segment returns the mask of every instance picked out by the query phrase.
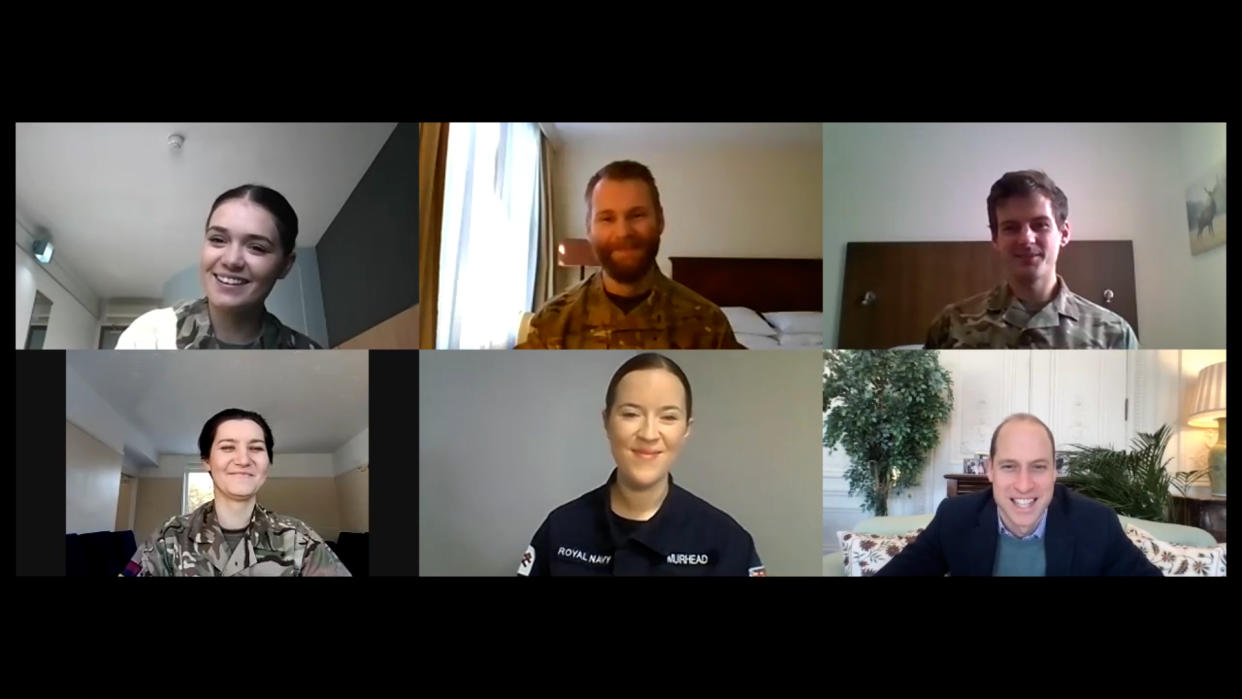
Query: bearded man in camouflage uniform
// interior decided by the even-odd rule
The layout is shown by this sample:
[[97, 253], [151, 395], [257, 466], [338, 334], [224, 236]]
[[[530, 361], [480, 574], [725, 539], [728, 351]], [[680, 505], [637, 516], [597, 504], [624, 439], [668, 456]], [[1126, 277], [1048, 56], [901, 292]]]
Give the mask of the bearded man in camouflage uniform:
[[932, 323], [924, 345], [926, 349], [1006, 348], [1017, 349], [1138, 349], [1138, 340], [1132, 328], [1124, 318], [1072, 292], [1055, 269], [1060, 249], [1069, 243], [1071, 235], [1067, 196], [1045, 173], [1033, 170], [1007, 172], [992, 186], [987, 202], [992, 242], [1004, 265], [1006, 280], [999, 286], [946, 307]]
[[277, 514], [257, 503], [257, 494], [265, 481], [272, 460], [273, 434], [261, 414], [232, 408], [214, 415], [204, 426], [199, 438], [200, 457], [213, 482], [214, 498], [188, 514], [172, 517], [141, 545], [121, 575], [125, 576], [351, 576], [346, 568], [318, 534], [305, 523], [293, 517]]
[[647, 167], [635, 161], [615, 161], [602, 168], [589, 181], [586, 190], [588, 236], [602, 270], [547, 302], [532, 318], [529, 334], [517, 349], [745, 349], [736, 339], [725, 315], [714, 303], [685, 286], [665, 277], [655, 263], [664, 226], [664, 215], [654, 178]]

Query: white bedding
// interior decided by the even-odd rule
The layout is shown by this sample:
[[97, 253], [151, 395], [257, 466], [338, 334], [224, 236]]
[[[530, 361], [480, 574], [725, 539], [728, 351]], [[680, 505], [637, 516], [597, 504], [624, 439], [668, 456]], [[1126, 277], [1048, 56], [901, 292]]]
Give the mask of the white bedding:
[[819, 349], [823, 347], [823, 338], [822, 333], [793, 333], [785, 334], [783, 333], [777, 337], [778, 344], [782, 348], [805, 349]]
[[776, 337], [761, 335], [742, 333], [735, 333], [735, 336], [739, 343], [748, 349], [756, 350], [759, 349], [781, 349], [780, 345]]
[[779, 334], [814, 334], [822, 336], [823, 330], [822, 312], [796, 311], [787, 312], [767, 312], [762, 314], [763, 319], [778, 330]]
[[733, 331], [736, 336], [747, 335], [774, 337], [778, 334], [778, 330], [752, 309], [744, 307], [721, 307], [722, 311], [728, 320]]
[[722, 307], [738, 341], [748, 349], [819, 349], [823, 347], [822, 312], [771, 312], [760, 314], [747, 307]]

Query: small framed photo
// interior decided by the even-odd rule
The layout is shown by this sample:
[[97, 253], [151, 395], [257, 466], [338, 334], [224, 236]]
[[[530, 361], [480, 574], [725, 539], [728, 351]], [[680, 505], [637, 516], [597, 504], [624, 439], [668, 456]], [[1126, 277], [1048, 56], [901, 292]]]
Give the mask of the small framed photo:
[[974, 455], [963, 459], [963, 473], [970, 475], [985, 475], [986, 461], [989, 455], [977, 453]]
[[1056, 474], [1059, 476], [1065, 476], [1068, 472], [1068, 468], [1070, 452], [1058, 451], [1055, 454], [1055, 458]]

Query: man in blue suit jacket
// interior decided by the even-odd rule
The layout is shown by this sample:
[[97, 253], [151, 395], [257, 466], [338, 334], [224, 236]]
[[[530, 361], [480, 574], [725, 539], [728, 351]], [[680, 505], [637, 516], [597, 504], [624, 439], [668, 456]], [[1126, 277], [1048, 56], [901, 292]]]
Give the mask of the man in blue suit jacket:
[[1162, 574], [1126, 536], [1115, 512], [1106, 506], [1055, 483], [1055, 444], [1050, 429], [1034, 415], [1016, 413], [1002, 422], [993, 433], [987, 473], [992, 489], [943, 500], [929, 526], [908, 546], [875, 574], [890, 576], [1158, 576]]

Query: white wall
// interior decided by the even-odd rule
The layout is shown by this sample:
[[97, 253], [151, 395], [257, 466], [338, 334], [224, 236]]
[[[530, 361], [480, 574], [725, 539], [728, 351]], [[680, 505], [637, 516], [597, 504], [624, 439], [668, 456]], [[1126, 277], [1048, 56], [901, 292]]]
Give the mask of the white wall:
[[53, 302], [47, 333], [43, 347], [47, 349], [92, 349], [98, 346], [98, 319], [93, 310], [87, 308], [48, 273], [21, 245], [16, 244], [16, 310], [15, 314], [16, 350], [25, 347], [36, 290]]
[[[426, 575], [513, 575], [521, 553], [550, 510], [602, 485], [613, 467], [601, 415], [608, 379], [632, 352], [499, 353], [463, 352], [420, 352], [419, 357], [419, 570]], [[687, 373], [693, 390], [693, 430], [672, 472], [678, 484], [733, 516], [752, 536], [770, 575], [820, 575], [818, 415], [821, 351], [771, 353], [668, 351]]]
[[1225, 246], [1191, 257], [1186, 226], [1184, 192], [1188, 184], [1225, 156], [1225, 124], [831, 124], [824, 124], [823, 165], [823, 233], [826, 347], [835, 347], [847, 242], [874, 241], [990, 240], [985, 200], [992, 183], [1008, 170], [1044, 169], [1068, 195], [1073, 236], [1078, 239], [1131, 239], [1134, 246], [1140, 344], [1147, 348], [1225, 347]]
[[[328, 344], [322, 290], [319, 276], [316, 249], [308, 247], [300, 247], [296, 249], [297, 258], [288, 276], [275, 284], [271, 293], [265, 301], [266, 308], [286, 325], [310, 337], [326, 348]], [[178, 272], [166, 281], [162, 290], [162, 304], [166, 306], [185, 301], [201, 298], [204, 294], [199, 273], [199, 267], [197, 263]]]
[[[1184, 225], [1176, 229], [1174, 237], [1181, 246], [1179, 258], [1189, 269], [1187, 274], [1179, 276], [1179, 283], [1185, 285], [1185, 294], [1194, 300], [1189, 314], [1186, 307], [1169, 309], [1170, 314], [1179, 314], [1199, 318], [1199, 324], [1219, 324], [1219, 331], [1207, 337], [1207, 341], [1188, 338], [1184, 342], [1160, 346], [1183, 348], [1225, 348], [1226, 314], [1226, 244], [1197, 255], [1187, 265], [1184, 255], [1187, 237]], [[1212, 169], [1226, 156], [1226, 124], [1179, 124], [1178, 129], [1182, 187]]]
[[101, 531], [112, 531], [116, 522], [121, 469], [121, 455], [102, 442], [70, 422], [66, 422], [65, 429], [66, 477], [66, 499], [65, 503], [66, 533], [87, 533]]
[[362, 465], [369, 465], [369, 428], [363, 430], [357, 435], [332, 454], [333, 466], [333, 475], [339, 475]]
[[[277, 452], [275, 460], [268, 472], [268, 478], [334, 478], [333, 454], [287, 454]], [[201, 459], [198, 454], [161, 454], [159, 460], [159, 469], [142, 469], [141, 477], [170, 478], [180, 478], [188, 471], [202, 471]]]
[[[756, 147], [730, 145], [715, 147], [673, 147], [599, 143], [559, 145], [554, 154], [553, 191], [554, 222], [556, 239], [586, 237], [584, 190], [591, 176], [609, 162], [624, 159], [636, 160], [650, 167], [659, 189], [666, 222], [658, 260], [661, 270], [670, 274], [669, 256], [774, 257], [819, 258], [821, 254], [821, 150], [819, 145]], [[578, 270], [561, 270], [560, 282], [578, 279]]]
[[[133, 456], [155, 463], [160, 457], [152, 441], [128, 420], [111, 407], [70, 365], [66, 362], [66, 419], [108, 446], [119, 454], [130, 452]], [[137, 476], [138, 471], [129, 467], [125, 471]]]

